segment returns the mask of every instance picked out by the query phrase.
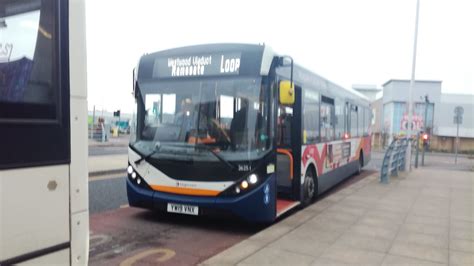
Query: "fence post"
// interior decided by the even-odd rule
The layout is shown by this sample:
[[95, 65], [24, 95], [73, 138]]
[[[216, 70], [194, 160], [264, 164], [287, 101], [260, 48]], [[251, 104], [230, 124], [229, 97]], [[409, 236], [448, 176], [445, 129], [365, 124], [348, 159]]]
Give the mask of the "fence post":
[[382, 165], [381, 170], [380, 182], [384, 184], [388, 184], [389, 182], [389, 177], [390, 167], [392, 159], [392, 154], [394, 147], [395, 143], [395, 139], [389, 146], [386, 151], [384, 157]]

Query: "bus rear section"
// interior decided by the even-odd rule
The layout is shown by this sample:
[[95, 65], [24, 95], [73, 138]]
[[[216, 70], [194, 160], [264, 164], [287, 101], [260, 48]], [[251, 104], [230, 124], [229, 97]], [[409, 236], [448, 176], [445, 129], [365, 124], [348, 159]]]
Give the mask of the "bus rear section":
[[0, 3], [0, 89], [0, 265], [22, 264], [67, 265], [85, 265], [88, 261], [88, 214], [87, 125], [85, 29], [84, 1], [7, 1]]

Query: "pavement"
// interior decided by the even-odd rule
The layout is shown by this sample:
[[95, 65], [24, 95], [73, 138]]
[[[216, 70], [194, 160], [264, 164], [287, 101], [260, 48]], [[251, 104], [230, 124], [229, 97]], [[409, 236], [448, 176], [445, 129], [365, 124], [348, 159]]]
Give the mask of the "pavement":
[[[121, 154], [108, 154], [93, 156], [88, 156], [89, 177], [108, 176], [118, 174], [124, 174], [128, 163], [128, 153], [123, 153]], [[127, 147], [129, 140], [129, 135], [122, 135], [118, 137], [109, 138], [107, 142], [101, 142], [94, 140], [89, 139], [89, 149], [106, 149], [112, 147]]]
[[463, 170], [448, 170], [425, 168], [419, 168], [407, 174], [391, 178], [390, 184], [380, 184], [378, 174], [371, 175], [315, 203], [205, 261], [201, 265], [368, 265], [474, 265], [474, 172]]
[[121, 174], [125, 174], [126, 169], [128, 162], [128, 154], [112, 154], [114, 155], [93, 156], [89, 156], [88, 159], [89, 173], [89, 177], [94, 177], [106, 175]]
[[106, 142], [102, 142], [98, 140], [92, 139], [89, 138], [88, 141], [89, 147], [108, 147], [127, 146], [128, 144], [130, 139], [130, 135], [124, 134], [123, 134], [116, 137], [108, 137]]

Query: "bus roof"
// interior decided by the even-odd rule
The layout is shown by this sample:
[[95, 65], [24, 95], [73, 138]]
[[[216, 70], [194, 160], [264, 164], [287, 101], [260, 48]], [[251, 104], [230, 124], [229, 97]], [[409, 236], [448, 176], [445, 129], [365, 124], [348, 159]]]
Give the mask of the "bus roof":
[[[179, 77], [228, 76], [255, 76], [259, 75], [263, 76], [268, 75], [272, 63], [275, 58], [281, 56], [272, 51], [271, 46], [256, 44], [223, 43], [219, 44], [206, 44], [174, 48], [143, 55], [140, 59], [137, 71], [137, 79], [141, 80], [158, 79], [167, 79]], [[309, 88], [313, 88], [328, 96], [333, 96], [345, 98], [360, 103], [369, 104], [368, 98], [355, 90], [342, 87], [295, 63], [294, 68], [293, 78], [296, 85], [302, 86], [303, 89]], [[277, 73], [290, 80], [290, 66], [286, 67], [278, 67]]]
[[250, 76], [267, 75], [270, 68], [271, 62], [275, 55], [268, 48], [263, 45], [239, 44], [206, 44], [200, 45], [183, 47], [170, 49], [144, 55], [140, 59], [137, 78], [142, 80], [147, 79], [166, 79], [180, 77], [227, 76]]

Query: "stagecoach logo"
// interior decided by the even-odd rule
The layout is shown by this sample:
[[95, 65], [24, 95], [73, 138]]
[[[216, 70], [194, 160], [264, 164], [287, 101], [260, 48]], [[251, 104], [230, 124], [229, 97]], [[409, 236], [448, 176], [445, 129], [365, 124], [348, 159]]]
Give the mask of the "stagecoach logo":
[[241, 53], [222, 53], [217, 54], [197, 55], [157, 58], [154, 65], [153, 73], [153, 77], [158, 77], [162, 78], [171, 77], [193, 77], [198, 76], [221, 75], [237, 75], [239, 74], [241, 59]]
[[176, 187], [189, 188], [194, 188], [197, 186], [194, 184], [180, 182], [176, 182]]

